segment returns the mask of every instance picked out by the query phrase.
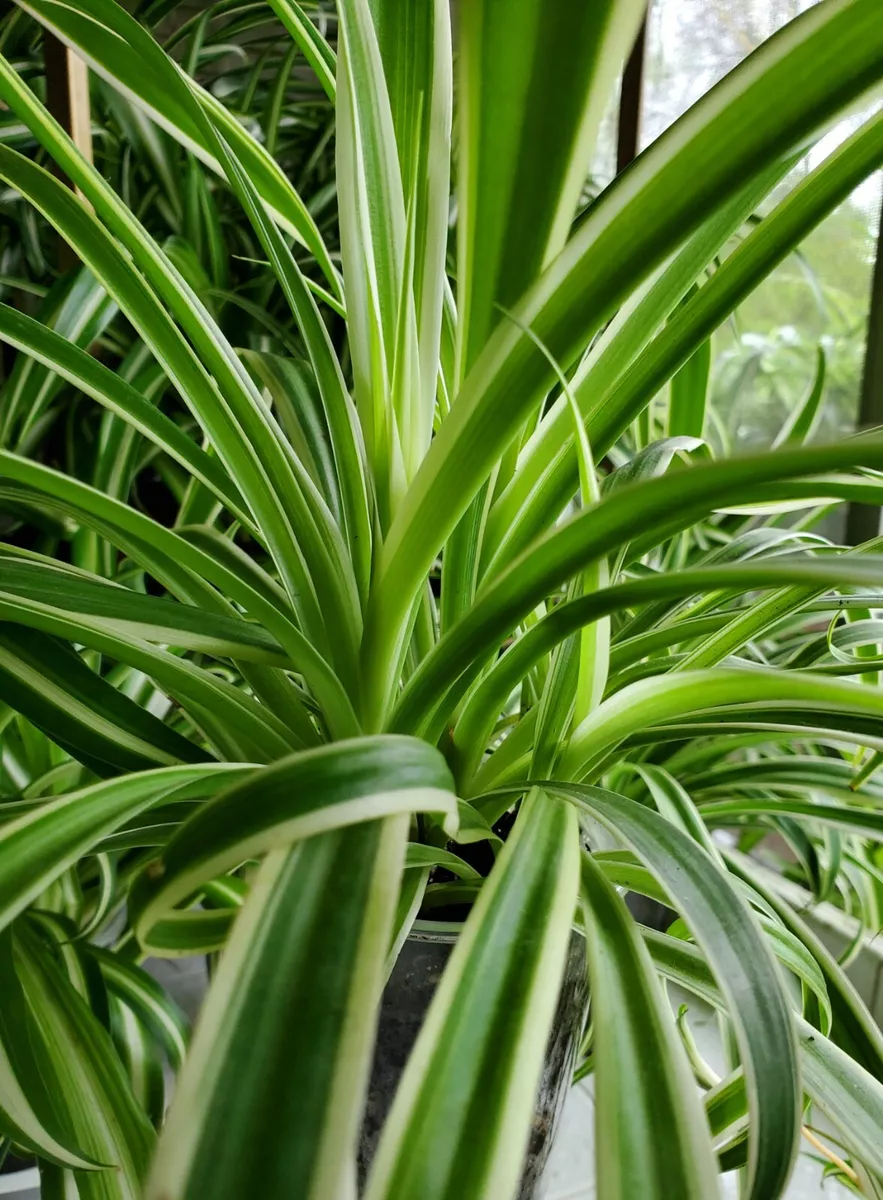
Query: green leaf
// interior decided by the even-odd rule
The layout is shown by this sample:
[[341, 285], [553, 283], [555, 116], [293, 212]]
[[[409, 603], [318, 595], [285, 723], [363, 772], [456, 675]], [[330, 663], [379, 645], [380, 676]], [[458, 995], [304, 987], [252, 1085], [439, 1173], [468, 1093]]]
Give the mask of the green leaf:
[[[121, 305], [205, 430], [223, 462], [235, 476], [283, 580], [317, 646], [328, 646], [326, 624], [319, 599], [340, 618], [335, 637], [336, 652], [351, 665], [360, 617], [355, 585], [337, 526], [305, 470], [287, 448], [282, 433], [227, 339], [188, 283], [98, 173], [78, 153], [69, 138], [1, 57], [0, 90], [31, 124], [59, 164], [94, 205], [101, 222], [56, 179], [20, 155], [0, 146], [0, 174], [40, 208]], [[172, 82], [187, 89], [173, 69]], [[147, 278], [133, 267], [123, 247]], [[166, 312], [153, 288], [170, 308]]]
[[799, 244], [864, 179], [880, 166], [883, 155], [883, 119], [879, 114], [864, 124], [788, 194], [786, 198], [748, 235], [707, 282], [672, 317], [665, 328], [604, 401], [591, 411], [589, 431], [600, 453], [607, 448], [682, 363]]
[[184, 762], [201, 762], [211, 758], [205, 751], [176, 732], [106, 682], [85, 664], [80, 656], [67, 645], [32, 629], [0, 624], [0, 674], [6, 703], [24, 714], [58, 744], [101, 776]]
[[803, 1071], [807, 1089], [818, 1106], [833, 1123], [846, 1148], [877, 1174], [883, 1175], [883, 1151], [880, 1139], [880, 1130], [883, 1125], [883, 1086], [848, 1055], [804, 1024], [798, 1030]]
[[[200, 125], [180, 102], [180, 84], [170, 83], [170, 72], [178, 69], [160, 50], [152, 38], [121, 6], [103, 0], [80, 0], [62, 4], [55, 0], [29, 0], [21, 5], [65, 43], [75, 48], [88, 65], [138, 106], [162, 128], [212, 170], [222, 172]], [[279, 223], [309, 248], [335, 292], [339, 290], [338, 277], [314, 221], [284, 173], [262, 146], [248, 135], [234, 115], [209, 92], [190, 80], [204, 110], [215, 120], [247, 165], [251, 177]]]
[[658, 1196], [717, 1197], [716, 1167], [708, 1130], [687, 1059], [678, 1038], [668, 1003], [659, 984], [648, 953], [621, 898], [589, 855], [583, 856], [582, 883], [592, 999], [595, 1076], [595, 1143], [598, 1149], [596, 1176], [599, 1193], [611, 1200]]
[[[559, 605], [519, 637], [473, 690], [459, 716], [453, 738], [456, 751], [463, 754], [467, 770], [474, 769], [490, 738], [491, 731], [510, 694], [542, 656], [579, 627], [606, 614], [645, 604], [656, 596], [686, 597], [720, 585], [734, 584], [740, 590], [788, 581], [815, 579], [830, 586], [846, 583], [854, 570], [879, 572], [880, 566], [848, 556], [830, 560], [824, 565], [808, 557], [772, 563], [668, 572], [635, 580]], [[434, 673], [427, 666], [406, 688], [394, 723], [405, 728], [416, 706], [428, 696]], [[434, 720], [419, 727], [436, 732], [436, 720], [443, 719], [467, 689], [477, 671], [470, 669], [463, 673], [442, 704], [436, 695]], [[677, 625], [649, 636], [660, 637], [664, 646], [691, 633], [689, 622], [679, 621]], [[621, 643], [612, 652], [611, 663], [615, 662], [617, 649], [624, 650], [628, 643]], [[631, 643], [640, 658], [640, 636]], [[721, 620], [714, 618], [713, 630], [720, 628]], [[725, 615], [722, 622], [727, 624], [734, 619]], [[432, 666], [445, 669], [440, 661]]]
[[[438, 704], [442, 690], [466, 673], [469, 683], [486, 657], [534, 607], [579, 570], [620, 547], [636, 530], [652, 528], [654, 544], [714, 509], [716, 501], [749, 492], [765, 478], [814, 473], [840, 456], [883, 463], [883, 443], [875, 445], [857, 438], [845, 445], [794, 450], [692, 466], [685, 470], [617, 489], [591, 507], [536, 540], [498, 579], [483, 587], [469, 613], [442, 639], [416, 670], [399, 705], [400, 712], [410, 709], [408, 720], [424, 716], [426, 704]], [[573, 602], [589, 611], [596, 606], [599, 618], [608, 610], [592, 595]], [[660, 576], [658, 587], [668, 587], [667, 576]]]
[[321, 1198], [346, 1194], [354, 1185], [356, 1144], [371, 1058], [374, 1018], [384, 980], [384, 958], [391, 936], [407, 822], [399, 817], [327, 833], [270, 853], [256, 879], [216, 975], [182, 1074], [146, 1193], [146, 1200], [211, 1196], [237, 1200], [260, 1179], [261, 1195], [269, 1200], [292, 1196]]
[[165, 1112], [165, 1083], [162, 1059], [155, 1044], [132, 1010], [115, 996], [110, 996], [108, 1000], [110, 1017], [110, 1030], [114, 1046], [127, 1074], [136, 1100], [156, 1129], [161, 1125]]
[[820, 938], [793, 908], [770, 885], [770, 878], [759, 865], [731, 853], [729, 859], [731, 867], [740, 877], [745, 878], [772, 907], [786, 928], [804, 944], [818, 965], [824, 978], [833, 1016], [831, 1036], [833, 1041], [864, 1069], [883, 1084], [883, 1034], [861, 997], [857, 989]]
[[142, 638], [224, 657], [282, 667], [291, 665], [282, 648], [257, 625], [232, 617], [121, 587], [82, 572], [73, 572], [48, 560], [16, 559], [0, 548], [3, 592], [79, 613], [105, 618], [114, 628]]
[[436, 395], [450, 206], [451, 131], [453, 94], [450, 9], [442, 0], [371, 0], [370, 4], [388, 91], [407, 214], [412, 228], [414, 262], [411, 283], [418, 356], [420, 396], [418, 425], [414, 439], [423, 454], [428, 443]]
[[169, 767], [131, 774], [120, 779], [101, 782], [41, 804], [0, 828], [0, 928], [4, 928], [66, 870], [91, 850], [95, 842], [147, 807], [174, 796], [189, 785], [195, 785], [199, 794], [211, 794], [232, 777], [252, 768], [219, 764]]
[[325, 329], [304, 289], [287, 288], [295, 317], [310, 348], [313, 376], [304, 363], [257, 351], [243, 351], [243, 358], [269, 393], [296, 451], [311, 471], [336, 516], [344, 516], [354, 560], [358, 563], [358, 580], [362, 589], [366, 589], [371, 543], [368, 502], [357, 420], [344, 384], [341, 369]]
[[[648, 341], [648, 332], [664, 314], [657, 307], [667, 297], [669, 310], [680, 293], [670, 290], [680, 284], [681, 293], [710, 260], [716, 250], [780, 176], [782, 168], [743, 192], [747, 205], [732, 204], [735, 218], [726, 223], [723, 213], [700, 230], [639, 304], [615, 319], [577, 377], [577, 392], [589, 420], [589, 434], [598, 452], [602, 454], [666, 382], [752, 290], [878, 165], [883, 154], [883, 122], [879, 117], [866, 123], [805, 178], [740, 244], [713, 275], [670, 320], [668, 325], [630, 365], [628, 354]], [[565, 407], [559, 402], [532, 442], [510, 488], [489, 517], [488, 551], [505, 560], [560, 511], [576, 488], [577, 472], [575, 455], [566, 448], [571, 435]]]
[[710, 338], [702, 344], [672, 378], [668, 415], [668, 433], [672, 436], [683, 435], [702, 438], [705, 423], [706, 405], [712, 359]]
[[112, 1170], [76, 1173], [78, 1193], [82, 1200], [139, 1200], [140, 1186], [153, 1146], [153, 1130], [136, 1101], [110, 1038], [35, 934], [23, 928], [17, 935], [15, 965], [30, 1008], [45, 1080], [65, 1130], [99, 1160], [112, 1165]]
[[[880, 1163], [880, 1105], [883, 1094], [880, 1083], [807, 1023], [797, 1017], [797, 1036], [806, 1090], [812, 1100], [830, 1116], [849, 1150], [870, 1163]], [[726, 1004], [697, 948], [682, 941], [651, 930], [643, 930], [644, 939], [657, 970], [664, 976], [693, 992], [713, 1006], [726, 1012]]]
[[[219, 794], [214, 801], [198, 810], [169, 841], [158, 864], [152, 864], [138, 879], [131, 900], [133, 920], [140, 942], [157, 947], [150, 932], [154, 925], [167, 925], [178, 917], [174, 907], [198, 890], [200, 885], [277, 846], [287, 844], [350, 825], [411, 812], [442, 813], [452, 832], [458, 817], [450, 773], [437, 749], [412, 738], [380, 736], [341, 742], [290, 756]], [[191, 920], [185, 909], [182, 918]]]
[[580, 661], [580, 645], [578, 639], [574, 638], [557, 646], [551, 658], [548, 673], [536, 711], [536, 722], [530, 771], [530, 778], [542, 778], [552, 773], [566, 741], [568, 731], [573, 719], [574, 705], [574, 694], [577, 686]]
[[462, 880], [477, 880], [481, 878], [480, 873], [457, 855], [444, 849], [418, 843], [408, 843], [404, 869], [418, 869], [423, 870], [429, 867], [441, 866]]
[[336, 61], [334, 51], [298, 3], [294, 0], [268, 0], [273, 9], [310, 64], [329, 99], [334, 101], [336, 93], [335, 74]]
[[[87, 271], [82, 269], [61, 278], [50, 291], [40, 309], [40, 325], [65, 341], [85, 349], [98, 337], [116, 313], [116, 305], [110, 300], [101, 284]], [[62, 379], [53, 373], [49, 365], [23, 359], [16, 362], [10, 375], [0, 392], [0, 444], [7, 448], [20, 449], [62, 387]]]
[[98, 946], [86, 944], [87, 953], [96, 959], [109, 992], [119, 998], [164, 1049], [173, 1068], [179, 1069], [184, 1061], [190, 1033], [188, 1020], [176, 1003], [152, 976], [135, 964]]
[[739, 669], [710, 668], [653, 677], [632, 684], [610, 697], [575, 730], [562, 763], [562, 770], [572, 777], [584, 777], [600, 764], [606, 753], [639, 728], [677, 719], [701, 711], [767, 703], [796, 712], [835, 709], [878, 719], [883, 716], [883, 697], [859, 683], [801, 672], [789, 672], [760, 668]]
[[825, 385], [827, 369], [827, 362], [823, 345], [817, 347], [816, 370], [812, 383], [805, 397], [792, 411], [773, 443], [774, 447], [789, 443], [802, 444], [810, 439], [822, 414], [822, 403], [825, 393]]
[[53, 1099], [48, 1093], [32, 1043], [31, 1019], [14, 963], [11, 930], [0, 932], [0, 977], [3, 993], [3, 1003], [0, 1007], [0, 1128], [18, 1145], [35, 1152], [60, 1166], [84, 1170], [97, 1167], [98, 1163], [81, 1151], [75, 1151], [64, 1143], [64, 1124], [55, 1117]]
[[608, 1], [575, 6], [567, 0], [516, 0], [506, 5], [487, 0], [473, 0], [461, 13], [459, 77], [460, 143], [457, 288], [460, 374], [468, 372], [502, 317], [500, 306], [512, 307], [565, 245], [579, 201], [587, 164], [591, 162], [597, 133], [614, 80], [633, 43], [646, 7], [644, 0]]
[[[40, 491], [46, 502], [75, 514], [121, 548], [174, 591], [183, 574], [183, 595], [189, 600], [194, 585], [205, 579], [220, 586], [229, 598], [242, 604], [287, 650], [292, 662], [303, 674], [321, 702], [329, 723], [344, 736], [358, 728], [350, 701], [331, 668], [291, 619], [291, 609], [283, 603], [283, 609], [267, 595], [265, 586], [254, 587], [255, 569], [249, 570], [236, 560], [235, 554], [210, 553], [149, 518], [69, 477], [18, 457], [0, 452], [0, 480], [5, 476]], [[14, 616], [4, 612], [4, 619], [24, 620], [17, 609]], [[170, 670], [185, 670], [188, 664], [167, 664]], [[166, 660], [156, 651], [153, 662]]]
[[267, 254], [307, 348], [324, 410], [323, 416], [334, 464], [336, 496], [339, 500], [357, 584], [362, 595], [366, 594], [371, 558], [371, 524], [360, 433], [356, 414], [348, 394], [339, 362], [328, 332], [287, 243], [269, 219], [248, 175], [221, 135], [215, 131], [218, 151], [228, 176]]
[[340, 211], [341, 252], [347, 291], [348, 332], [353, 365], [355, 396], [364, 433], [368, 460], [374, 472], [381, 514], [386, 514], [403, 467], [402, 431], [396, 427], [390, 404], [401, 305], [405, 309], [401, 324], [407, 335], [415, 332], [405, 317], [412, 316], [410, 292], [403, 287], [406, 237], [406, 208], [390, 100], [369, 0], [342, 0], [339, 9], [337, 121], [337, 174]]
[[605, 477], [602, 484], [602, 494], [607, 494], [615, 489], [646, 479], [658, 477], [666, 473], [677, 455], [697, 449], [703, 444], [698, 437], [677, 436], [663, 438], [651, 443]]
[[200, 823], [186, 825], [165, 851], [158, 892], [140, 914], [139, 928], [193, 890], [194, 882], [274, 846], [259, 874], [228, 946], [181, 1078], [170, 1125], [162, 1141], [148, 1196], [240, 1196], [258, 1169], [266, 1197], [338, 1195], [351, 1185], [361, 1108], [369, 1067], [374, 1014], [380, 996], [404, 858], [406, 812], [455, 810], [447, 769], [437, 750], [411, 739], [375, 738], [339, 744], [293, 758], [255, 777], [252, 789], [231, 789]]
[[714, 859], [723, 863], [720, 852], [715, 845], [704, 823], [704, 814], [697, 808], [689, 794], [667, 770], [654, 764], [635, 764], [634, 769], [646, 785], [659, 814], [691, 837]]
[[[782, 160], [738, 191], [733, 198], [703, 224], [671, 261], [641, 287], [636, 296], [624, 306], [584, 356], [573, 377], [572, 390], [583, 417], [595, 407], [602, 395], [607, 395], [638, 355], [642, 354], [670, 313], [727, 240], [735, 234], [773, 185], [786, 173], [790, 160]], [[577, 466], [573, 422], [563, 395], [556, 400], [521, 453], [511, 481], [495, 501], [488, 522], [482, 569], [492, 573], [499, 563], [505, 563], [557, 514], [575, 490]], [[641, 467], [645, 461], [638, 455], [635, 467]]]
[[134, 387], [90, 355], [43, 324], [5, 305], [0, 305], [0, 339], [29, 355], [122, 418], [168, 453], [199, 479], [240, 519], [250, 527], [253, 522], [229, 474], [212, 458], [199, 448], [175, 423], [165, 416]]
[[[883, 36], [875, 0], [838, 0], [809, 10], [749, 57], [640, 156], [620, 186], [608, 190], [590, 212], [575, 236], [518, 305], [516, 315], [534, 331], [565, 372], [625, 297], [743, 184], [780, 158], [801, 148], [835, 116], [876, 84], [883, 73]], [[373, 603], [367, 618], [366, 644], [370, 646], [369, 675], [374, 704], [389, 697], [388, 663], [396, 661], [411, 604], [438, 550], [533, 407], [555, 379], [546, 359], [516, 325], [501, 323], [472, 370], [424, 460], [382, 551]], [[590, 435], [596, 455], [605, 449]]]
[[182, 704], [196, 725], [221, 756], [236, 761], [271, 761], [302, 745], [302, 739], [273, 713], [242, 689], [217, 675], [173, 654], [115, 630], [111, 621], [76, 614], [19, 596], [5, 596], [0, 591], [0, 620], [21, 625], [88, 646], [142, 671]]
[[730, 824], [738, 822], [739, 818], [749, 817], [753, 814], [763, 814], [804, 817], [860, 834], [877, 841], [883, 841], [883, 813], [853, 805], [828, 805], [809, 801], [803, 802], [794, 799], [756, 798], [746, 798], [732, 801], [715, 801], [703, 803], [700, 810], [704, 819], [712, 823]]
[[578, 886], [578, 836], [574, 813], [559, 802], [534, 791], [521, 814], [471, 912], [448, 963], [400, 1083], [371, 1168], [366, 1195], [368, 1200], [420, 1196], [427, 1200], [511, 1195], [516, 1187], [528, 1139], [536, 1091], [567, 952]]
[[751, 1113], [748, 1194], [757, 1199], [779, 1195], [791, 1172], [800, 1125], [800, 1080], [793, 1023], [781, 975], [763, 935], [747, 905], [727, 882], [726, 873], [689, 837], [645, 806], [602, 788], [557, 782], [542, 785], [571, 800], [625, 841], [672, 896], [708, 960], [727, 1003], [727, 1012], [734, 1027], [745, 1075]]

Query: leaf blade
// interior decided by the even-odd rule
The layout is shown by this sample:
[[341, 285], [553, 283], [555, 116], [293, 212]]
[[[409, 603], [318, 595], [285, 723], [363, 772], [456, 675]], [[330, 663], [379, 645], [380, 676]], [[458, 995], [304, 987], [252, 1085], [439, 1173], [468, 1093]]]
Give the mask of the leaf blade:
[[589, 854], [582, 859], [582, 892], [592, 992], [596, 1094], [597, 1187], [608, 1200], [640, 1196], [718, 1197], [716, 1166], [703, 1113], [666, 999], [659, 986], [650, 958], [622, 901]]

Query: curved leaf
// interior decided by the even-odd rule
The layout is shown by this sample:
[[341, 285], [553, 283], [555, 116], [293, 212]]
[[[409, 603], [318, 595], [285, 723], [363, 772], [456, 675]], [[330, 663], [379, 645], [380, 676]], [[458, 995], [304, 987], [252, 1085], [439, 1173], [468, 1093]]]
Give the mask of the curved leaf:
[[6, 926], [66, 870], [92, 849], [96, 842], [140, 811], [194, 784], [197, 794], [211, 794], [231, 778], [255, 768], [242, 765], [205, 764], [171, 767], [131, 774], [118, 780], [105, 781], [41, 804], [0, 828], [0, 929]]
[[34, 1020], [35, 1040], [47, 1086], [56, 1101], [56, 1110], [67, 1131], [93, 1155], [113, 1167], [109, 1171], [76, 1173], [78, 1195], [84, 1200], [139, 1200], [140, 1186], [153, 1147], [154, 1133], [142, 1109], [138, 1105], [109, 1036], [35, 934], [25, 929], [16, 934], [15, 965]]
[[0, 1129], [18, 1145], [35, 1152], [59, 1166], [87, 1170], [100, 1165], [81, 1151], [76, 1151], [60, 1142], [61, 1126], [54, 1114], [52, 1099], [46, 1092], [46, 1085], [32, 1043], [31, 1019], [14, 963], [11, 930], [0, 932], [0, 981], [2, 985], [3, 1003], [0, 1007]]
[[601, 788], [557, 782], [542, 785], [574, 802], [624, 840], [664, 886], [679, 907], [713, 969], [737, 1036], [752, 1116], [749, 1155], [749, 1194], [757, 1199], [779, 1195], [790, 1173], [800, 1129], [800, 1079], [793, 1023], [781, 975], [763, 935], [747, 905], [727, 882], [727, 876], [697, 843], [654, 812], [636, 802]]
[[693, 1085], [690, 1067], [679, 1041], [668, 1002], [661, 990], [648, 953], [623, 902], [590, 856], [583, 856], [582, 883], [591, 986], [594, 1039], [597, 1185], [605, 1200], [631, 1200], [636, 1196], [718, 1197], [716, 1166], [701, 1103]]
[[[471, 912], [445, 970], [400, 1083], [369, 1174], [365, 1200], [419, 1195], [427, 1200], [509, 1196], [515, 1190], [527, 1142], [543, 1057], [562, 977], [577, 896], [579, 863], [576, 818], [566, 805], [535, 791], [527, 802]], [[503, 1038], [508, 1052], [499, 1053]]]
[[128, 770], [140, 770], [182, 762], [208, 761], [211, 755], [167, 726], [92, 671], [71, 647], [52, 637], [18, 626], [0, 624], [0, 670], [5, 702], [23, 714], [74, 757], [102, 776]]
[[[178, 87], [169, 85], [169, 72], [177, 69], [145, 31], [121, 6], [85, 0], [62, 4], [54, 0], [27, 0], [21, 5], [64, 42], [73, 47], [89, 66], [147, 113], [147, 115], [215, 172], [222, 173], [204, 131], [180, 102]], [[277, 221], [311, 250], [335, 292], [339, 291], [339, 280], [320, 235], [303, 201], [268, 152], [242, 128], [234, 115], [194, 81], [189, 81], [205, 111], [217, 122], [245, 162], [251, 176]]]
[[438, 750], [412, 738], [380, 736], [335, 743], [288, 757], [223, 792], [184, 823], [164, 848], [160, 861], [139, 877], [132, 896], [133, 920], [140, 942], [151, 946], [151, 927], [176, 916], [173, 910], [204, 883], [269, 850], [350, 825], [411, 812], [442, 813], [452, 829], [456, 827], [457, 811], [450, 774]]
[[[883, 74], [883, 36], [875, 0], [838, 0], [809, 10], [755, 52], [639, 157], [619, 186], [610, 189], [592, 209], [574, 237], [520, 302], [516, 315], [530, 327], [565, 371], [629, 292], [686, 239], [698, 225], [739, 187], [773, 162], [805, 145], [837, 113], [875, 85]], [[372, 685], [385, 700], [390, 682], [383, 677], [396, 653], [410, 606], [439, 548], [534, 405], [555, 380], [547, 360], [520, 328], [507, 321], [497, 330], [473, 368], [427, 454], [382, 551], [373, 607], [368, 613]]]
[[154, 917], [193, 890], [193, 881], [273, 846], [255, 882], [225, 954], [180, 1081], [172, 1117], [160, 1147], [147, 1197], [240, 1197], [257, 1170], [267, 1199], [292, 1195], [320, 1198], [343, 1194], [352, 1186], [361, 1106], [368, 1075], [374, 1021], [392, 935], [406, 838], [405, 812], [433, 810], [456, 814], [450, 776], [437, 750], [411, 739], [381, 737], [343, 743], [295, 757], [255, 777], [251, 788], [232, 788], [174, 839], [165, 852], [158, 890], [140, 914], [137, 927], [149, 929]]

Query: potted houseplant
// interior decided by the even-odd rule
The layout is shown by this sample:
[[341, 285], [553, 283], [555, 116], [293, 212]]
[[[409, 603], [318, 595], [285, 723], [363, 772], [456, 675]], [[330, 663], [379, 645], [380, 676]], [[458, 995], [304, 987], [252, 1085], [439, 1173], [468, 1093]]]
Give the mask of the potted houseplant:
[[[342, 276], [309, 210], [266, 149], [112, 0], [27, 0], [32, 12], [233, 190], [285, 297], [301, 357], [236, 348], [177, 264], [75, 149], [7, 59], [0, 60], [0, 95], [80, 193], [1, 145], [0, 177], [54, 225], [124, 314], [200, 432], [197, 438], [131, 384], [40, 322], [2, 306], [0, 335], [131, 425], [186, 476], [187, 519], [169, 527], [123, 499], [21, 454], [0, 452], [3, 505], [52, 517], [62, 542], [85, 528], [107, 552], [103, 573], [9, 542], [0, 558], [0, 669], [21, 744], [38, 728], [61, 751], [4, 806], [0, 836], [1, 1112], [14, 1141], [39, 1155], [45, 1195], [191, 1197], [351, 1196], [377, 1016], [388, 967], [420, 910], [466, 898], [467, 915], [398, 1088], [365, 1184], [368, 1197], [505, 1197], [516, 1193], [575, 918], [584, 932], [592, 1006], [584, 1068], [596, 1072], [600, 1194], [716, 1196], [718, 1168], [743, 1167], [746, 1195], [765, 1200], [785, 1188], [809, 1099], [828, 1114], [857, 1183], [872, 1195], [882, 1175], [883, 1044], [864, 1007], [797, 917], [707, 830], [767, 816], [880, 834], [880, 819], [858, 776], [849, 800], [811, 763], [813, 787], [836, 798], [810, 804], [788, 792], [695, 802], [680, 780], [730, 755], [736, 728], [772, 758], [805, 740], [881, 750], [879, 690], [833, 673], [741, 653], [809, 604], [835, 611], [858, 588], [869, 607], [883, 580], [879, 559], [810, 542], [796, 529], [739, 527], [745, 513], [854, 498], [878, 502], [883, 440], [864, 435], [829, 446], [801, 445], [807, 416], [774, 453], [712, 461], [700, 443], [705, 390], [686, 366], [741, 298], [883, 159], [883, 117], [871, 117], [764, 219], [695, 291], [694, 283], [806, 147], [883, 78], [883, 32], [875, 0], [824, 0], [746, 60], [579, 215], [580, 188], [603, 107], [644, 13], [641, 0], [473, 2], [458, 10], [457, 138], [452, 139], [454, 61], [447, 3], [339, 0], [334, 48], [294, 0], [271, 3], [335, 107]], [[156, 1048], [183, 1057], [181, 1025], [136, 960], [224, 950], [166, 1117], [157, 1091]], [[721, 1009], [733, 1038], [733, 1072], [701, 1097], [658, 977], [677, 980]], [[632, 920], [617, 887], [666, 901], [685, 929], [657, 934]], [[648, 441], [641, 413], [673, 375], [678, 379], [666, 439]], [[108, 949], [90, 936], [125, 902], [125, 928]], [[448, 259], [453, 139], [456, 144], [456, 255]]]

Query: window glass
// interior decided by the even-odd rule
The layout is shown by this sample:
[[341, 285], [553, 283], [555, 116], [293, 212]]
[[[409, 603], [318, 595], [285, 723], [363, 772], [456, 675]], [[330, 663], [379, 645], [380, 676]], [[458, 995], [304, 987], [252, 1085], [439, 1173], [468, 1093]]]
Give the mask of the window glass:
[[[754, 293], [714, 338], [711, 401], [718, 419], [715, 428], [705, 430], [720, 445], [768, 444], [813, 383], [818, 347], [825, 349], [827, 368], [824, 410], [817, 437], [829, 437], [855, 425], [864, 354], [871, 279], [881, 201], [881, 173], [877, 173], [857, 189]], [[649, 17], [642, 125], [642, 146], [655, 138], [765, 39], [790, 20], [813, 6], [815, 0], [653, 0]], [[862, 122], [871, 109], [841, 120], [788, 177], [761, 210], [762, 216]]]

